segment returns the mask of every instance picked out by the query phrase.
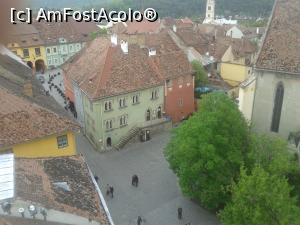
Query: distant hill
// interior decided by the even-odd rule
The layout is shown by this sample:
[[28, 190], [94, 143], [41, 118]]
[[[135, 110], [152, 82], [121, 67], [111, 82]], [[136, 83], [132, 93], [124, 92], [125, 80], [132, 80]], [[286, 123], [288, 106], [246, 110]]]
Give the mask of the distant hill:
[[[45, 7], [50, 8], [61, 8], [65, 7], [78, 8], [90, 8], [94, 6], [118, 9], [125, 9], [129, 7], [136, 9], [151, 7], [157, 10], [161, 16], [184, 17], [182, 16], [199, 17], [204, 15], [206, 3], [206, 0], [24, 0], [26, 4], [33, 8]], [[269, 16], [274, 0], [216, 0], [217, 15], [242, 15], [258, 17], [261, 16]]]

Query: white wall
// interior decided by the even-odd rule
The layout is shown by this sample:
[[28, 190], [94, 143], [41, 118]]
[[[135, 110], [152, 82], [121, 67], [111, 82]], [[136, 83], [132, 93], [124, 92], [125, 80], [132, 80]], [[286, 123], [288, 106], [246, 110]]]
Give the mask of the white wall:
[[233, 27], [226, 32], [226, 36], [238, 39], [240, 39], [244, 37], [244, 35], [240, 29], [237, 27], [235, 26]]

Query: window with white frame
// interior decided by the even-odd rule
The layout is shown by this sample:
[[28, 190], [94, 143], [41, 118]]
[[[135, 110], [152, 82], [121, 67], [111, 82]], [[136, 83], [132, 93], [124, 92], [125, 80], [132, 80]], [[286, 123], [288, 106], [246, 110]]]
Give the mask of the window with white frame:
[[139, 102], [139, 95], [134, 95], [132, 98], [133, 105], [134, 104], [138, 104]]
[[121, 98], [120, 100], [119, 98], [119, 107], [122, 108], [126, 107], [126, 99], [125, 98]]
[[112, 109], [112, 101], [106, 101], [104, 104], [104, 110], [107, 111], [111, 111]]
[[120, 124], [121, 128], [122, 126], [126, 126], [127, 124], [127, 117], [128, 116], [124, 115], [120, 117]]
[[111, 120], [107, 120], [105, 123], [106, 130], [110, 130], [113, 129], [113, 121]]
[[57, 137], [57, 144], [59, 149], [64, 148], [66, 148], [68, 145], [68, 140], [67, 135], [65, 135]]

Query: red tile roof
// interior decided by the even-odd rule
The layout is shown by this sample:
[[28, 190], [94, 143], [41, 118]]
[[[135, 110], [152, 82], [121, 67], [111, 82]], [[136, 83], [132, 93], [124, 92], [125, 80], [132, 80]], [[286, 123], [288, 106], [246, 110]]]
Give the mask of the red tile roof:
[[5, 89], [1, 87], [0, 92], [0, 103], [1, 107], [0, 112], [0, 147], [10, 146], [16, 144], [35, 139], [55, 134], [60, 134], [67, 131], [75, 131], [79, 130], [79, 126], [74, 122], [66, 118], [60, 116], [48, 110], [28, 101], [21, 97], [15, 96]]
[[[33, 202], [44, 208], [77, 215], [85, 218], [89, 218], [103, 225], [106, 225], [110, 224], [102, 203], [88, 169], [87, 165], [81, 156], [72, 156], [68, 157], [47, 158], [33, 159], [17, 158], [15, 164], [15, 170], [16, 184], [15, 191], [16, 199], [27, 202]], [[68, 190], [61, 188], [54, 184], [64, 182], [70, 190]], [[64, 223], [63, 217], [61, 222]]]
[[277, 0], [274, 7], [273, 12], [263, 45], [259, 56], [256, 65], [257, 68], [271, 70], [281, 71], [289, 73], [295, 73], [300, 74], [300, 29], [300, 0]]
[[257, 50], [257, 48], [255, 44], [250, 41], [246, 39], [232, 39], [232, 45], [231, 43], [232, 48], [232, 52], [235, 58], [240, 58], [254, 54]]
[[[192, 74], [192, 69], [185, 54], [181, 51], [173, 41], [167, 32], [161, 32], [163, 33], [147, 35], [144, 49], [135, 44], [129, 44], [129, 54], [124, 54], [119, 46], [113, 47], [108, 39], [102, 38], [97, 38], [92, 42], [79, 54], [67, 63], [64, 67], [66, 77], [75, 81], [79, 84], [81, 89], [92, 99], [97, 99], [148, 88], [155, 86], [162, 85], [165, 79]], [[157, 55], [149, 57], [148, 49], [156, 48]]]
[[182, 40], [186, 45], [190, 47], [194, 47], [201, 55], [205, 55], [208, 53], [216, 59], [220, 61], [222, 57], [230, 45], [231, 44], [231, 40], [222, 36], [216, 36], [216, 38], [212, 35], [211, 34], [212, 31], [208, 33], [204, 33], [201, 29], [183, 28], [182, 29], [178, 29], [176, 33]]
[[77, 42], [85, 42], [89, 40], [90, 40], [90, 34], [95, 31], [100, 30], [99, 29], [95, 23], [91, 22], [77, 22], [73, 20], [69, 20], [68, 22], [53, 22], [49, 23], [44, 21], [34, 23], [35, 28], [37, 29], [40, 34], [41, 37], [47, 45], [60, 43], [59, 42], [59, 38], [63, 38], [72, 43]]
[[110, 30], [113, 32], [111, 33], [120, 34], [126, 34], [130, 35], [137, 34], [143, 34], [158, 33], [161, 29], [162, 27], [160, 21], [150, 22], [146, 20], [141, 21], [143, 22], [135, 22], [137, 21], [129, 22], [125, 23], [121, 22], [114, 24], [114, 25]]
[[96, 99], [120, 94], [156, 86], [161, 84], [161, 80], [151, 66], [148, 54], [148, 50], [143, 49], [136, 45], [129, 45], [129, 54], [124, 54], [121, 49], [120, 45], [113, 47], [108, 39], [104, 38], [97, 38], [90, 43], [81, 53], [72, 60], [69, 61], [64, 67], [65, 75], [80, 84], [80, 88], [92, 99]]
[[4, 41], [5, 44], [14, 43], [16, 43], [21, 47], [39, 46], [44, 45], [44, 42], [41, 37], [40, 34], [36, 28], [31, 24], [22, 23], [19, 23], [15, 24], [10, 24], [9, 27], [9, 31], [5, 34], [3, 35], [5, 36]]
[[137, 21], [131, 22], [127, 22], [127, 26], [126, 33], [129, 34], [139, 34], [152, 33], [156, 33], [160, 31], [161, 26], [160, 21], [150, 22], [146, 20], [141, 21], [143, 22], [135, 22]]

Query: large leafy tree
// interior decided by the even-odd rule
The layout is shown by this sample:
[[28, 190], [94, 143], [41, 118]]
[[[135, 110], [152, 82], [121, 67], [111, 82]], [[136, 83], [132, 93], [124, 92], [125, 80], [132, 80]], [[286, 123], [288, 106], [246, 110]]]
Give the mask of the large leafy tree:
[[192, 63], [193, 70], [195, 71], [195, 82], [196, 86], [199, 86], [204, 85], [208, 83], [208, 77], [207, 73], [203, 67], [201, 63], [195, 60]]
[[241, 176], [238, 184], [233, 185], [232, 203], [231, 201], [220, 214], [222, 225], [299, 225], [300, 217], [300, 211], [296, 204], [296, 198], [290, 196], [292, 189], [289, 185], [286, 179], [281, 176], [275, 175], [271, 175], [262, 168], [256, 165], [253, 170], [251, 175], [246, 174], [245, 170], [241, 170]]
[[280, 176], [287, 176], [288, 174], [292, 174], [297, 173], [298, 169], [298, 163], [295, 159], [294, 155], [290, 154], [288, 147], [288, 143], [284, 140], [280, 138], [275, 136], [271, 136], [263, 135], [253, 134], [251, 140], [251, 151], [248, 158], [250, 163], [248, 167], [250, 170], [257, 164], [263, 168], [271, 174], [276, 174]]
[[204, 97], [202, 101], [200, 110], [191, 118], [176, 129], [171, 140], [166, 149], [165, 154], [172, 168], [179, 178], [179, 183], [184, 194], [199, 201], [206, 207], [210, 209], [217, 209], [224, 206], [230, 199], [230, 192], [228, 188], [231, 184], [231, 182], [238, 179], [240, 168], [249, 152], [249, 130], [245, 120], [235, 103], [227, 96], [221, 93], [213, 93]]

